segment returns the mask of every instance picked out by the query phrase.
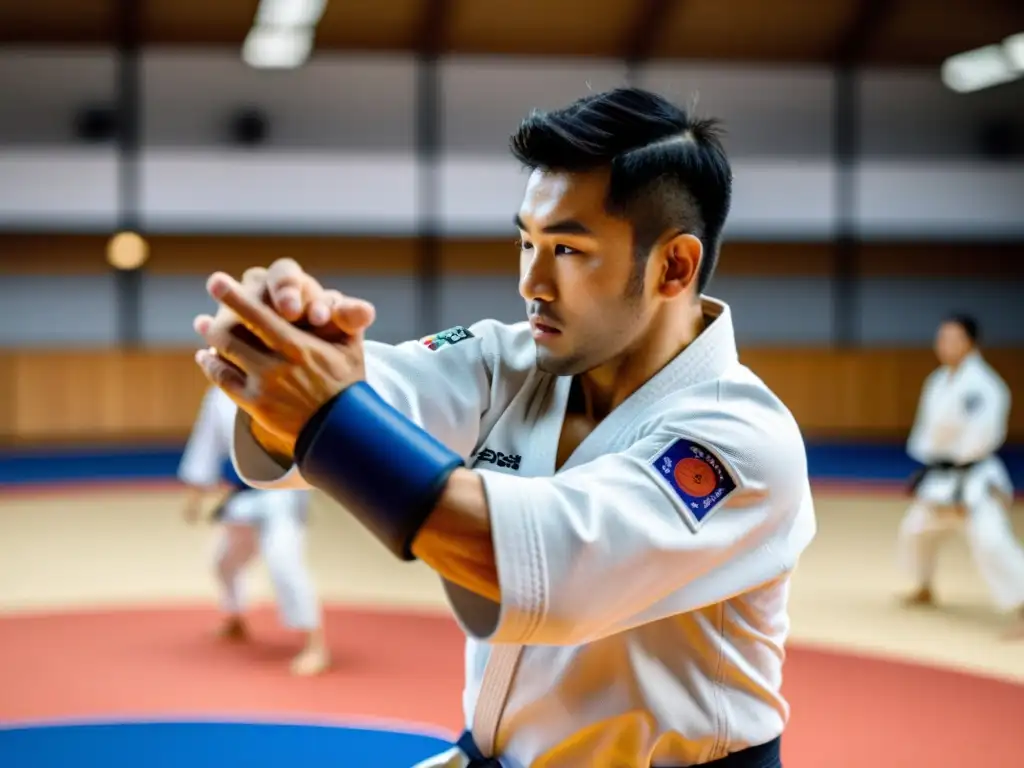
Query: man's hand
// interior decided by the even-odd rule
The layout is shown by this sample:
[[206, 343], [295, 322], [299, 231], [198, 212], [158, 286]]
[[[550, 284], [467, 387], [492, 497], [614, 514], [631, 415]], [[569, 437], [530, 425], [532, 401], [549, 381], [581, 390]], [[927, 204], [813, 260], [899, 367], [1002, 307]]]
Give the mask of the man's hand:
[[[208, 292], [234, 315], [237, 324], [215, 323], [204, 324], [204, 336], [212, 349], [197, 352], [196, 360], [209, 380], [226, 392], [239, 407], [251, 416], [254, 422], [271, 434], [291, 453], [300, 431], [321, 406], [350, 385], [365, 378], [363, 354], [363, 329], [350, 324], [346, 339], [331, 343], [293, 326], [256, 295], [251, 282], [248, 288], [224, 273], [215, 273], [208, 281]], [[249, 333], [239, 333], [238, 325]]]
[[[306, 329], [320, 338], [332, 342], [342, 342], [354, 336], [361, 336], [376, 318], [373, 304], [325, 288], [291, 259], [279, 259], [268, 268], [256, 267], [246, 270], [242, 279], [242, 289], [246, 295], [274, 309], [281, 317]], [[258, 348], [264, 347], [242, 323], [233, 309], [222, 304], [214, 316], [200, 315], [194, 319], [194, 328], [201, 336], [221, 338], [226, 334], [234, 334]], [[255, 420], [251, 426], [252, 435], [260, 445], [284, 467], [292, 462], [291, 445]], [[244, 380], [244, 372], [216, 354], [209, 364], [208, 378], [212, 381], [221, 379]]]
[[203, 500], [201, 492], [191, 492], [186, 499], [182, 512], [184, 520], [188, 525], [193, 525], [197, 523], [201, 517], [202, 513], [202, 502]]

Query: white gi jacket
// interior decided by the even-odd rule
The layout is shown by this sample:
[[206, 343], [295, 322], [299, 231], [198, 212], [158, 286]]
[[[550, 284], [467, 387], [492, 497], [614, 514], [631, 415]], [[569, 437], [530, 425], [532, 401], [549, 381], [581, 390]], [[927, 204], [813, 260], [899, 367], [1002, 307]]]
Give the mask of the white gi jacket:
[[[367, 375], [370, 384], [391, 404], [461, 454], [484, 478], [501, 590], [500, 606], [448, 582], [444, 585], [456, 617], [467, 635], [464, 718], [483, 754], [500, 754], [503, 765], [545, 767], [694, 765], [773, 739], [782, 732], [790, 709], [780, 692], [790, 578], [799, 556], [816, 533], [802, 435], [788, 410], [753, 373], [739, 363], [730, 311], [720, 301], [703, 300], [709, 326], [687, 349], [604, 419], [556, 474], [556, 451], [572, 379], [538, 372], [530, 327], [488, 321], [396, 347], [367, 343]], [[234, 457], [241, 477], [261, 488], [303, 483], [294, 468], [286, 473], [253, 442], [244, 413], [236, 423]], [[462, 765], [453, 752], [423, 765]]]
[[943, 505], [955, 503], [960, 489], [960, 500], [970, 507], [993, 488], [1012, 496], [1013, 487], [1005, 466], [995, 453], [1001, 448], [1006, 439], [1011, 401], [1010, 391], [1003, 380], [985, 361], [979, 352], [975, 351], [967, 356], [955, 371], [943, 365], [926, 378], [907, 448], [909, 456], [925, 465], [947, 462], [957, 465], [974, 464], [969, 470], [931, 470], [917, 489], [917, 497], [921, 502]]

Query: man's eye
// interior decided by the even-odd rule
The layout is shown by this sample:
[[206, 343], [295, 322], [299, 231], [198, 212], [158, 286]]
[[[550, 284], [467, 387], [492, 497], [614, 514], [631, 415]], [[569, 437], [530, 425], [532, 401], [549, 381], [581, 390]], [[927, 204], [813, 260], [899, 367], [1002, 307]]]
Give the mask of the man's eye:
[[522, 239], [517, 239], [516, 243], [520, 250], [528, 250], [532, 249], [532, 244]]
[[557, 245], [555, 249], [556, 255], [570, 255], [579, 253], [580, 252], [570, 246], [562, 245]]

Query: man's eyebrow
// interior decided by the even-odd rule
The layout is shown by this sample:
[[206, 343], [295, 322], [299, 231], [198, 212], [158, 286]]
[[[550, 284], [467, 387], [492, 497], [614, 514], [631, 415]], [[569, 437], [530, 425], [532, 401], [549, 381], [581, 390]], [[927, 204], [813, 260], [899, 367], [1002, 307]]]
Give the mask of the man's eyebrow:
[[[572, 219], [566, 219], [549, 225], [543, 228], [542, 232], [546, 234], [569, 234], [576, 235], [593, 236], [593, 231], [584, 224], [578, 220]], [[516, 214], [514, 218], [514, 223], [516, 227], [522, 230], [527, 229], [520, 215]]]

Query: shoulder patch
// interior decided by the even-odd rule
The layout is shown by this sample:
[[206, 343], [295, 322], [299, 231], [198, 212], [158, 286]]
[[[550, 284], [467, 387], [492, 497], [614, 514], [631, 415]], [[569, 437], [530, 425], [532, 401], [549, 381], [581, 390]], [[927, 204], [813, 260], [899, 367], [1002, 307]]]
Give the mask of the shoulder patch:
[[658, 475], [683, 503], [688, 523], [696, 531], [722, 502], [738, 489], [737, 482], [722, 460], [709, 448], [693, 440], [681, 438], [676, 440], [658, 454], [651, 463]]
[[964, 397], [963, 404], [964, 412], [969, 415], [975, 413], [981, 408], [983, 401], [981, 394], [973, 392], [971, 392]]
[[453, 345], [470, 338], [473, 338], [473, 334], [469, 330], [463, 326], [455, 326], [453, 327], [426, 337], [420, 340], [422, 344], [432, 350], [436, 350], [444, 346]]

